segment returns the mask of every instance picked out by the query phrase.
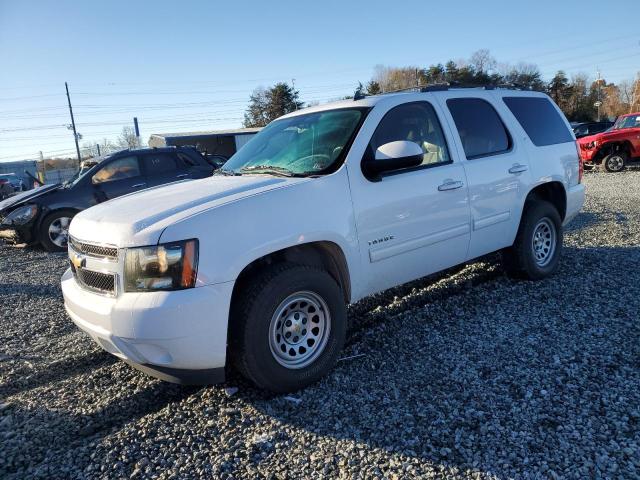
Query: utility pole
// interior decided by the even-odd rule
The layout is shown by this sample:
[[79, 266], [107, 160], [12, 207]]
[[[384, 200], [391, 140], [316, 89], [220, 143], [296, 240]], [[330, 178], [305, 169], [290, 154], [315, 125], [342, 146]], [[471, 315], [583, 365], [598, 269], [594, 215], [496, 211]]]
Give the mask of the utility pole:
[[99, 158], [101, 155], [100, 149], [100, 145], [98, 144], [96, 144], [97, 152]]
[[601, 99], [601, 78], [599, 68], [597, 71], [597, 96], [598, 96], [596, 104], [597, 106], [597, 120], [599, 123], [601, 119], [600, 108], [602, 104]]
[[137, 147], [140, 147], [141, 145], [140, 140], [140, 136], [138, 122], [137, 116], [133, 118], [134, 124], [134, 129], [136, 137]]
[[[292, 78], [292, 93], [294, 96], [295, 98], [295, 78]], [[297, 100], [294, 100], [295, 111], [296, 110], [298, 109], [297, 103]]]
[[71, 119], [74, 138], [76, 149], [78, 160], [78, 167], [81, 161], [81, 156], [78, 141], [78, 135], [76, 129], [72, 107], [70, 99], [69, 91], [67, 82], [65, 82], [66, 94], [67, 95], [68, 103]]

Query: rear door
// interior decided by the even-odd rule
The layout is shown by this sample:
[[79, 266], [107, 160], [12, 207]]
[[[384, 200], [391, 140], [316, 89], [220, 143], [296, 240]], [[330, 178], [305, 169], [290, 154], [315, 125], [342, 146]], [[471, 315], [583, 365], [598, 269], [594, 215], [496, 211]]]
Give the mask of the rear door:
[[92, 176], [91, 181], [95, 199], [98, 203], [140, 190], [147, 186], [146, 180], [142, 173], [139, 158], [135, 155], [130, 155], [111, 160], [101, 168]]
[[468, 182], [471, 212], [471, 235], [468, 260], [511, 245], [516, 235], [520, 217], [520, 206], [529, 189], [531, 182], [528, 155], [522, 144], [523, 139], [509, 130], [503, 120], [506, 116], [505, 107], [489, 95], [479, 95], [472, 91], [447, 91], [437, 96], [455, 133], [455, 144], [462, 159]]
[[189, 174], [183, 169], [179, 169], [177, 159], [173, 153], [163, 152], [147, 152], [142, 157], [142, 161], [144, 170], [149, 187], [156, 186], [174, 182], [186, 177]]

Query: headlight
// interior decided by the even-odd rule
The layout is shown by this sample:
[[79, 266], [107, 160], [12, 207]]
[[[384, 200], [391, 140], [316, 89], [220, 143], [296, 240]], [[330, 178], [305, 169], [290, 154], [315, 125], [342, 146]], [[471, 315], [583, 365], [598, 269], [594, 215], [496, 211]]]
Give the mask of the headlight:
[[3, 219], [2, 223], [5, 225], [23, 225], [25, 224], [36, 216], [38, 209], [37, 205], [25, 205], [11, 212]]
[[185, 241], [168, 243], [156, 246], [130, 248], [126, 250], [124, 279], [125, 291], [131, 292], [173, 290], [185, 289], [194, 287], [197, 274], [198, 252], [198, 240], [194, 239]]

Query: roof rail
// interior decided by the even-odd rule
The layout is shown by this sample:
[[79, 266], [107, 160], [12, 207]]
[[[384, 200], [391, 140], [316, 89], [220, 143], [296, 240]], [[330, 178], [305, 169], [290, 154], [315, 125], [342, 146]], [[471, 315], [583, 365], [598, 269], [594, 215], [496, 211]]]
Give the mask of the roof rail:
[[[422, 86], [411, 87], [387, 91], [382, 92], [375, 95], [384, 95], [405, 92], [421, 92], [421, 93], [437, 91], [446, 91], [450, 89], [455, 89], [472, 88], [488, 90], [502, 89], [519, 90], [531, 90], [531, 88], [526, 86], [514, 83], [492, 84], [465, 84], [457, 82], [445, 82], [441, 83], [435, 83]], [[353, 98], [354, 101], [363, 99], [372, 95], [370, 95], [358, 90], [355, 94]]]

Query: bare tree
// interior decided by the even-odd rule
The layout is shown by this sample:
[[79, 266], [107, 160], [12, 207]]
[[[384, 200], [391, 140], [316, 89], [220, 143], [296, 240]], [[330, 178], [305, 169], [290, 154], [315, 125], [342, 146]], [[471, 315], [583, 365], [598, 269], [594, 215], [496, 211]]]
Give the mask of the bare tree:
[[131, 149], [140, 148], [141, 144], [138, 137], [136, 136], [133, 128], [128, 126], [124, 126], [122, 130], [120, 137], [118, 137], [117, 144], [119, 148], [126, 149]]
[[497, 64], [496, 60], [490, 53], [489, 49], [480, 49], [473, 53], [469, 61], [470, 65], [478, 72], [483, 72], [487, 73], [495, 69]]

